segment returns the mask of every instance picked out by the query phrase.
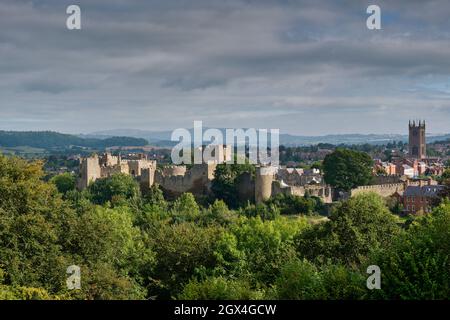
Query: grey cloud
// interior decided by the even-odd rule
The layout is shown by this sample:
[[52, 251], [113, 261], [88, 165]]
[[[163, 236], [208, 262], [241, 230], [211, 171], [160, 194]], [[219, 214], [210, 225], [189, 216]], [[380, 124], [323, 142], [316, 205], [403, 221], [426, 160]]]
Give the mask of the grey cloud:
[[[217, 126], [267, 127], [267, 122], [293, 133], [330, 133], [348, 130], [332, 119], [348, 119], [354, 126], [354, 130], [397, 131], [408, 118], [421, 116], [435, 120], [435, 131], [445, 131], [449, 123], [441, 119], [450, 109], [444, 89], [450, 78], [450, 20], [450, 3], [444, 0], [420, 1], [376, 1], [381, 6], [384, 19], [382, 31], [368, 31], [365, 26], [365, 9], [372, 1], [206, 0], [173, 0], [169, 1], [81, 0], [76, 2], [82, 7], [82, 31], [65, 30], [65, 9], [72, 1], [49, 0], [31, 1], [4, 0], [0, 5], [0, 114], [3, 127], [9, 118], [17, 129], [47, 129], [76, 132], [128, 127], [162, 129], [192, 125], [193, 119], [203, 120]], [[434, 106], [433, 114], [428, 114], [421, 108]], [[369, 117], [379, 119], [375, 127]], [[37, 121], [29, 122], [31, 114]]]

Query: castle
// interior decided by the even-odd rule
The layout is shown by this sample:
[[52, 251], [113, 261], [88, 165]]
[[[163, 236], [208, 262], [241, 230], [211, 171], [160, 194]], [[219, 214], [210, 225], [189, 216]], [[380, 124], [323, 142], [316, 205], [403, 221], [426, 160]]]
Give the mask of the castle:
[[[323, 181], [323, 176], [318, 169], [308, 169], [267, 166], [257, 166], [254, 178], [250, 173], [244, 173], [239, 177], [237, 187], [238, 196], [240, 200], [261, 203], [278, 194], [302, 196], [309, 195], [321, 198], [324, 203], [330, 203], [337, 199], [344, 199], [365, 192], [374, 192], [384, 197], [396, 196], [401, 197], [404, 191], [412, 187], [422, 187], [425, 182], [428, 186], [437, 184], [433, 179], [417, 179], [429, 172], [442, 172], [443, 166], [435, 159], [426, 157], [425, 121], [409, 122], [409, 150], [407, 157], [400, 157], [392, 163], [386, 163], [375, 160], [374, 174], [380, 170], [384, 171], [386, 175], [375, 175], [373, 184], [354, 188], [349, 192], [336, 194], [334, 190]], [[185, 192], [189, 192], [198, 196], [211, 194], [211, 188], [217, 164], [232, 161], [232, 149], [223, 145], [215, 145], [214, 150], [214, 159], [190, 166], [180, 165], [174, 165], [158, 167], [156, 161], [147, 159], [146, 155], [138, 154], [130, 154], [126, 159], [107, 153], [100, 156], [96, 155], [80, 160], [79, 176], [77, 185], [79, 190], [87, 188], [89, 184], [101, 178], [105, 178], [118, 173], [128, 174], [136, 178], [144, 192], [157, 183], [167, 196], [174, 198]]]
[[98, 156], [96, 154], [90, 157], [80, 159], [80, 164], [79, 175], [77, 183], [77, 189], [83, 190], [98, 179], [106, 178], [119, 173], [130, 175], [136, 178], [139, 183], [143, 191], [148, 190], [152, 185], [157, 184], [168, 194], [172, 196], [176, 196], [185, 192], [191, 192], [195, 194], [206, 194], [210, 191], [211, 183], [214, 177], [214, 172], [217, 164], [229, 160], [230, 154], [225, 146], [217, 146], [217, 153], [218, 157], [223, 157], [218, 161], [208, 161], [207, 163], [195, 164], [188, 169], [186, 165], [172, 165], [158, 168], [156, 160], [149, 160], [145, 154], [131, 154], [125, 160], [121, 155], [115, 156], [108, 152]]
[[[180, 165], [174, 165], [158, 167], [156, 161], [147, 159], [146, 155], [138, 154], [129, 155], [125, 160], [122, 156], [113, 156], [111, 152], [80, 159], [80, 168], [77, 184], [78, 190], [83, 190], [98, 179], [106, 178], [119, 173], [130, 175], [136, 178], [140, 185], [142, 191], [146, 192], [153, 184], [158, 184], [167, 196], [174, 197], [189, 191], [195, 195], [207, 195], [211, 193], [211, 187], [217, 165], [231, 160], [231, 152], [225, 145], [215, 146], [217, 156], [216, 160], [190, 166]], [[326, 203], [332, 202], [332, 191], [330, 187], [325, 185], [322, 176], [318, 170], [314, 169], [309, 170], [289, 168], [258, 166], [256, 170], [256, 174], [254, 180], [248, 173], [244, 173], [239, 179], [238, 187], [239, 199], [254, 201], [259, 203], [279, 193], [303, 196], [307, 194], [319, 197]]]

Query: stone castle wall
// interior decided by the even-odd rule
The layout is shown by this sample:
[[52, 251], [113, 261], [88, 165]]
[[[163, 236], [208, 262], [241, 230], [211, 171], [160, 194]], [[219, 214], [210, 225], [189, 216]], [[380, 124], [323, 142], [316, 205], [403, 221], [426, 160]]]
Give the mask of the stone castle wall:
[[[100, 157], [96, 156], [85, 158], [80, 161], [80, 175], [78, 179], [78, 186], [80, 190], [87, 188], [89, 184], [100, 178], [108, 177], [114, 174], [121, 173], [132, 175], [138, 179], [143, 190], [147, 190], [156, 183], [170, 196], [177, 196], [185, 192], [190, 192], [196, 195], [205, 195], [211, 193], [211, 185], [217, 164], [213, 163], [196, 164], [189, 168], [185, 166], [169, 166], [162, 168], [157, 168], [156, 161], [144, 159], [126, 160], [106, 154]], [[292, 178], [287, 175], [288, 170], [284, 169], [279, 176], [277, 167], [257, 167], [254, 180], [250, 174], [244, 174], [239, 178], [237, 187], [240, 199], [260, 203], [279, 193], [290, 195], [302, 196], [308, 195], [319, 197], [326, 203], [331, 203], [333, 199], [333, 191], [329, 186], [318, 184], [292, 185], [286, 183], [284, 179], [290, 182], [295, 181], [301, 184], [300, 176], [297, 171], [292, 173], [296, 176]], [[395, 192], [402, 193], [405, 189], [405, 183], [389, 183], [357, 187], [346, 196], [353, 196], [366, 192], [374, 192], [383, 197], [392, 196]]]
[[[277, 168], [271, 167], [259, 167], [256, 169], [255, 184], [255, 202], [260, 203], [280, 193], [288, 195], [304, 196], [306, 194], [319, 197], [326, 203], [332, 203], [332, 190], [329, 186], [323, 185], [312, 185], [304, 184], [300, 177], [289, 178], [287, 174], [288, 170], [284, 169], [279, 171]], [[296, 181], [299, 185], [292, 185], [286, 184], [284, 180], [280, 180], [281, 176], [289, 182]], [[298, 173], [295, 169], [292, 174], [298, 175]]]
[[316, 186], [312, 185], [304, 186], [282, 186], [279, 181], [274, 181], [272, 184], [272, 196], [274, 196], [281, 193], [287, 195], [291, 195], [303, 197], [308, 194], [308, 195], [318, 197], [325, 203], [333, 203], [333, 195], [332, 188], [328, 186]]
[[202, 195], [209, 192], [214, 175], [216, 164], [200, 164], [198, 165], [193, 165], [189, 170], [184, 166], [172, 166], [159, 169], [151, 168], [143, 169], [140, 179], [141, 186], [144, 190], [150, 187], [155, 183], [159, 185], [168, 196], [176, 196], [185, 192], [190, 192], [197, 195]]
[[351, 190], [350, 195], [351, 196], [355, 196], [362, 193], [369, 192], [373, 192], [383, 197], [387, 197], [391, 196], [395, 193], [397, 192], [402, 193], [405, 189], [405, 184], [403, 183], [396, 183], [392, 184], [374, 185], [362, 186], [358, 187]]

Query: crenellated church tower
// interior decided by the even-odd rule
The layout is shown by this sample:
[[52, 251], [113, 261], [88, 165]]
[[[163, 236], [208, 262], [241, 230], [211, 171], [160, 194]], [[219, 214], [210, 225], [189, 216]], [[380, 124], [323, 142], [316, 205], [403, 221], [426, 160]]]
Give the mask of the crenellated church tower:
[[419, 120], [417, 124], [416, 121], [409, 122], [409, 145], [408, 143], [409, 151], [409, 157], [417, 159], [422, 159], [426, 158], [426, 140], [425, 131], [426, 127], [425, 125], [425, 121], [421, 121]]

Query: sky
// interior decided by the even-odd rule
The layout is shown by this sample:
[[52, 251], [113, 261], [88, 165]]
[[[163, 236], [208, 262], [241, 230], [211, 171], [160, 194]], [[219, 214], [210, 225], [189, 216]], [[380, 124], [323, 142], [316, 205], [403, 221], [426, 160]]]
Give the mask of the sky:
[[[450, 133], [450, 0], [363, 1], [349, 0], [145, 0], [42, 0], [38, 1], [0, 0], [0, 130], [49, 130], [70, 133], [84, 133], [123, 128], [157, 131], [192, 127], [194, 120], [203, 121], [203, 126], [221, 128], [274, 128], [283, 133], [310, 135], [361, 133], [406, 133], [409, 119], [426, 119], [429, 133]], [[81, 30], [68, 30], [66, 26], [66, 9], [71, 3], [81, 7]], [[366, 26], [367, 6], [376, 3], [381, 9], [381, 30], [369, 30]]]

